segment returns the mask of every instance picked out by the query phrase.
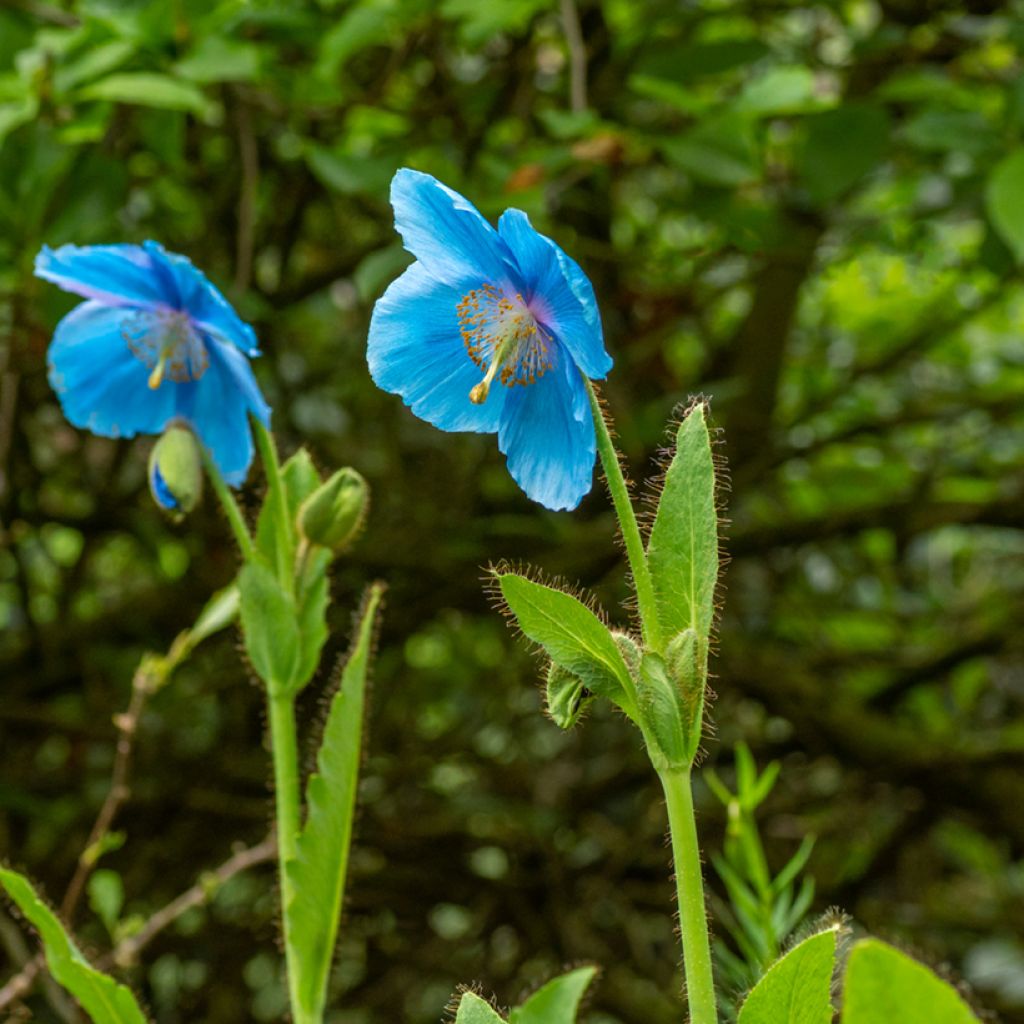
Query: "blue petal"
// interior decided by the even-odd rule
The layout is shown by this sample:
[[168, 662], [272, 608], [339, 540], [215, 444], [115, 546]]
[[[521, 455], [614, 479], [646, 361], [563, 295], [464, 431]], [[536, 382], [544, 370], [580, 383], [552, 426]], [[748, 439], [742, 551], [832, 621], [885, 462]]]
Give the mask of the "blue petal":
[[565, 346], [581, 370], [591, 379], [603, 379], [611, 368], [612, 360], [604, 348], [602, 326], [593, 287], [581, 268], [554, 242], [534, 229], [525, 213], [516, 209], [508, 209], [499, 220], [499, 232], [516, 258], [525, 286], [525, 295], [532, 311]]
[[152, 254], [143, 247], [132, 245], [102, 245], [82, 247], [68, 244], [55, 250], [44, 246], [35, 258], [35, 275], [55, 283], [64, 290], [110, 305], [156, 308], [177, 307], [177, 295], [171, 282], [155, 268]]
[[178, 414], [191, 423], [199, 437], [211, 454], [225, 480], [229, 485], [237, 487], [244, 483], [254, 452], [252, 435], [248, 416], [250, 412], [269, 428], [270, 409], [260, 392], [248, 360], [234, 345], [212, 339], [208, 343], [209, 367], [199, 380], [178, 385]]
[[179, 503], [168, 487], [155, 460], [153, 459], [150, 470], [150, 485], [151, 493], [158, 505], [167, 510], [172, 511], [179, 508]]
[[552, 351], [554, 366], [534, 384], [509, 388], [499, 433], [499, 448], [507, 457], [509, 472], [529, 498], [553, 510], [574, 509], [591, 488], [596, 454], [595, 431], [588, 398], [580, 372], [568, 354], [556, 345]]
[[165, 250], [159, 243], [148, 241], [143, 244], [146, 251], [169, 278], [178, 296], [178, 308], [187, 311], [194, 322], [205, 331], [218, 334], [234, 344], [249, 356], [259, 355], [257, 338], [251, 326], [242, 321], [225, 297], [187, 257]]
[[496, 384], [485, 403], [477, 405], [468, 400], [471, 388], [482, 380], [483, 372], [470, 358], [460, 335], [456, 304], [476, 282], [453, 288], [437, 281], [422, 263], [414, 263], [391, 285], [375, 305], [369, 331], [367, 359], [371, 375], [379, 388], [399, 395], [417, 416], [446, 431], [496, 432], [508, 389]]
[[[66, 417], [74, 425], [107, 437], [131, 437], [138, 433], [159, 433], [175, 412], [175, 385], [167, 380], [155, 391], [148, 387], [149, 368], [131, 353], [122, 331], [125, 318], [130, 316], [136, 329], [139, 318], [148, 315], [145, 311], [112, 307], [97, 301], [88, 301], [78, 306], [58, 323], [48, 354], [49, 379], [59, 398]], [[154, 330], [159, 329], [154, 313]]]
[[522, 289], [511, 254], [499, 235], [470, 202], [429, 175], [405, 168], [396, 172], [391, 184], [391, 202], [394, 209], [396, 226], [403, 238], [405, 248], [420, 260], [433, 277], [456, 288], [468, 279], [476, 283], [489, 282], [497, 287], [509, 281], [516, 292]]

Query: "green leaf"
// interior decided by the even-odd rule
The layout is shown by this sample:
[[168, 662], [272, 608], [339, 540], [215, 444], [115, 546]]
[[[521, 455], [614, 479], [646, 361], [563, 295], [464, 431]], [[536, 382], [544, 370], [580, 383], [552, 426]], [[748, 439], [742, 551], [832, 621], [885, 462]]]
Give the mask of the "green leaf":
[[1024, 261], [1024, 148], [1018, 148], [998, 163], [989, 177], [985, 195], [988, 214], [997, 233], [1013, 252], [1019, 261]]
[[838, 199], [880, 163], [888, 146], [889, 120], [884, 108], [864, 103], [850, 103], [836, 109], [809, 117], [804, 121], [806, 134], [802, 148], [797, 152], [796, 167], [815, 202], [823, 205]]
[[648, 546], [648, 557], [663, 633], [670, 637], [690, 628], [695, 631], [705, 654], [714, 614], [714, 598], [719, 568], [714, 466], [703, 404], [696, 404], [678, 428], [675, 451], [667, 472]]
[[[280, 477], [285, 490], [290, 520], [284, 525], [281, 532], [292, 538], [293, 546], [297, 536], [295, 524], [300, 505], [321, 485], [321, 479], [306, 448], [300, 448], [281, 466]], [[277, 503], [268, 495], [258, 516], [256, 534], [256, 545], [271, 566], [278, 565], [277, 546], [279, 533], [276, 527]], [[293, 552], [289, 552], [289, 563], [292, 559]]]
[[563, 729], [569, 729], [576, 724], [592, 698], [582, 679], [552, 662], [547, 673], [545, 708], [556, 725]]
[[188, 633], [187, 649], [190, 651], [204, 640], [229, 626], [239, 614], [240, 596], [237, 583], [232, 583], [216, 592], [207, 602]]
[[361, 756], [366, 684], [373, 645], [374, 627], [383, 589], [378, 583], [370, 588], [338, 690], [332, 700], [317, 761], [317, 771], [309, 779], [306, 794], [308, 815], [298, 839], [296, 857], [286, 865], [293, 896], [285, 909], [299, 973], [297, 981], [298, 1000], [313, 1019], [321, 1019], [342, 907]]
[[471, 992], [465, 992], [460, 1000], [454, 1024], [505, 1024], [505, 1020], [482, 998]]
[[655, 758], [655, 766], [658, 770], [686, 768], [691, 762], [688, 723], [681, 690], [669, 676], [663, 659], [655, 653], [647, 653], [643, 656], [636, 684], [641, 725], [652, 759], [657, 752], [665, 762], [659, 764]]
[[544, 649], [553, 662], [582, 680], [588, 689], [612, 700], [632, 716], [636, 713], [629, 693], [632, 685], [626, 665], [614, 638], [598, 616], [572, 595], [510, 572], [495, 574], [503, 597], [525, 635]]
[[128, 60], [136, 50], [135, 44], [125, 40], [117, 40], [87, 48], [81, 57], [57, 69], [54, 75], [54, 88], [57, 93], [64, 93], [102, 75], [107, 74]]
[[857, 943], [849, 957], [845, 973], [842, 1024], [892, 1024], [895, 1020], [901, 1024], [978, 1024], [978, 1019], [952, 987], [923, 965], [889, 945], [874, 939], [868, 939]]
[[521, 1005], [511, 1010], [508, 1024], [574, 1024], [582, 997], [597, 973], [597, 967], [587, 966], [564, 974], [549, 981], [534, 993]]
[[312, 678], [320, 662], [322, 651], [329, 636], [325, 613], [329, 602], [329, 582], [326, 571], [330, 558], [329, 553], [321, 549], [310, 553], [309, 560], [316, 563], [305, 576], [298, 600], [298, 622], [300, 638], [297, 663], [289, 685], [296, 691], [306, 686]]
[[92, 967], [74, 944], [55, 915], [40, 899], [27, 879], [11, 869], [0, 869], [0, 882], [20, 910], [39, 933], [43, 944], [48, 967], [55, 980], [71, 993], [96, 1024], [145, 1024], [146, 1019], [132, 993], [128, 988]]
[[661, 141], [661, 147], [668, 159], [700, 182], [724, 188], [731, 188], [754, 182], [760, 175], [760, 154], [751, 121], [745, 116], [716, 114], [703, 121], [680, 138]]
[[[737, 1024], [830, 1024], [833, 1012], [830, 1000], [831, 980], [835, 964], [836, 930], [832, 928], [814, 935], [795, 946], [771, 967], [753, 989], [740, 1010]], [[894, 1022], [902, 1018], [892, 1017], [887, 1024]]]
[[814, 71], [803, 65], [789, 65], [771, 68], [748, 83], [743, 90], [735, 105], [736, 109], [760, 115], [776, 115], [798, 113], [820, 108], [822, 101], [816, 96]]
[[140, 106], [187, 111], [204, 118], [209, 116], [213, 105], [196, 86], [176, 79], [167, 75], [151, 72], [127, 72], [113, 74], [81, 89], [77, 94], [82, 100], [102, 100]]
[[124, 889], [121, 877], [115, 870], [99, 869], [93, 873], [88, 882], [88, 893], [89, 905], [103, 923], [109, 933], [113, 933], [118, 922], [124, 901]]
[[231, 81], [249, 81], [257, 78], [260, 72], [262, 55], [260, 47], [255, 43], [229, 39], [215, 34], [201, 39], [195, 48], [175, 66], [175, 72], [182, 78], [201, 84]]
[[295, 601], [279, 582], [275, 573], [261, 560], [255, 559], [244, 566], [238, 577], [240, 596], [240, 615], [246, 650], [256, 672], [269, 687], [287, 690], [298, 672], [302, 640]]

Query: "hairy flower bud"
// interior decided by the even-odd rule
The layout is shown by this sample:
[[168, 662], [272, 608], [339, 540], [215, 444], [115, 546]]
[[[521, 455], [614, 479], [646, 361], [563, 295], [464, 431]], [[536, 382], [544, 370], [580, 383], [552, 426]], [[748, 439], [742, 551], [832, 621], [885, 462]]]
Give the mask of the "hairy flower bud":
[[203, 482], [202, 460], [197, 440], [187, 427], [177, 424], [173, 424], [168, 427], [155, 444], [150, 455], [148, 476], [151, 493], [158, 505], [176, 518], [181, 518], [193, 510], [201, 498]]
[[338, 553], [348, 546], [361, 529], [368, 508], [369, 489], [365, 479], [352, 468], [344, 468], [339, 470], [313, 492], [301, 505], [298, 515], [298, 524], [301, 535], [308, 541]]

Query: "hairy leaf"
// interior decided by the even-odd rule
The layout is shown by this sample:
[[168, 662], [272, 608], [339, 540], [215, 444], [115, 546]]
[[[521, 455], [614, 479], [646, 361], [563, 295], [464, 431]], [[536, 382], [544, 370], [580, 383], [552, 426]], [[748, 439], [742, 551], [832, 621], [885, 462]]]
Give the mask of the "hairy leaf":
[[795, 946], [771, 967], [752, 990], [740, 1010], [738, 1024], [830, 1024], [833, 1012], [830, 1000], [831, 980], [835, 964], [836, 930], [830, 929], [812, 936]]
[[319, 1020], [322, 1013], [342, 906], [357, 789], [362, 743], [366, 683], [372, 651], [374, 628], [383, 588], [376, 584], [370, 588], [338, 690], [332, 700], [317, 761], [317, 772], [310, 777], [306, 792], [308, 811], [306, 822], [298, 838], [296, 856], [286, 867], [294, 896], [285, 910], [288, 920], [288, 933], [296, 954], [294, 961], [298, 966], [297, 995], [304, 1010]]
[[612, 700], [630, 714], [635, 711], [629, 694], [632, 685], [623, 657], [612, 634], [594, 613], [575, 597], [565, 592], [533, 581], [514, 573], [498, 573], [497, 577], [503, 597], [525, 635], [543, 648], [554, 663], [583, 680], [588, 689]]
[[[300, 505], [306, 500], [321, 483], [321, 478], [305, 448], [300, 448], [282, 465], [280, 474], [286, 495], [289, 518], [282, 530], [291, 540], [293, 547], [297, 540], [295, 523]], [[257, 547], [272, 566], [279, 564], [277, 551], [278, 535], [276, 520], [278, 506], [268, 495], [257, 519], [256, 538]], [[288, 553], [291, 561], [292, 552]]]
[[897, 1020], [901, 1024], [978, 1024], [978, 1019], [952, 987], [923, 965], [895, 948], [875, 939], [868, 939], [858, 943], [853, 949], [846, 967], [843, 1003], [842, 1024], [891, 1024]]
[[460, 999], [456, 1016], [455, 1024], [505, 1024], [505, 1020], [482, 998], [471, 992], [465, 992]]
[[643, 656], [639, 675], [636, 682], [641, 725], [657, 770], [686, 768], [691, 761], [687, 719], [688, 715], [681, 690], [667, 672], [664, 660], [656, 654], [648, 653]]
[[239, 574], [240, 614], [246, 650], [255, 670], [269, 687], [281, 690], [290, 690], [292, 679], [297, 673], [301, 655], [301, 636], [294, 598], [284, 588], [273, 571], [258, 558], [245, 565]]
[[18, 872], [8, 869], [0, 869], [0, 882], [20, 910], [39, 933], [44, 949], [48, 967], [55, 980], [70, 992], [96, 1024], [145, 1024], [146, 1019], [133, 994], [128, 988], [92, 967], [73, 942], [54, 913], [40, 899], [29, 881]]
[[718, 573], [717, 511], [715, 505], [715, 474], [704, 406], [698, 403], [688, 414], [678, 429], [675, 452], [667, 472], [648, 546], [648, 560], [655, 590], [658, 610], [664, 635], [673, 636], [689, 628], [694, 630], [701, 641], [708, 640], [714, 615], [714, 596]]
[[544, 985], [519, 1006], [511, 1010], [508, 1024], [574, 1024], [580, 1003], [587, 988], [597, 974], [597, 967], [586, 966], [556, 977]]

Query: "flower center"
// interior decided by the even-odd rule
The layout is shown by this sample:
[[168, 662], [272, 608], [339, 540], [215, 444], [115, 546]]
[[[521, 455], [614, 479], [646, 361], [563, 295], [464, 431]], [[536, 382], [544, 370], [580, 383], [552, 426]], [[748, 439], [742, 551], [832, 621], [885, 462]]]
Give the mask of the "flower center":
[[200, 335], [194, 329], [187, 313], [174, 310], [160, 311], [138, 311], [126, 317], [121, 326], [121, 333], [131, 351], [143, 364], [152, 369], [148, 382], [150, 388], [156, 390], [165, 378], [179, 383], [201, 379], [209, 364], [208, 353]]
[[533, 384], [553, 366], [551, 353], [552, 339], [539, 324], [520, 293], [512, 299], [491, 284], [485, 283], [480, 288], [469, 291], [457, 305], [460, 332], [470, 358], [485, 372], [484, 380], [471, 389], [469, 397], [476, 404], [485, 403], [495, 376], [506, 386]]

